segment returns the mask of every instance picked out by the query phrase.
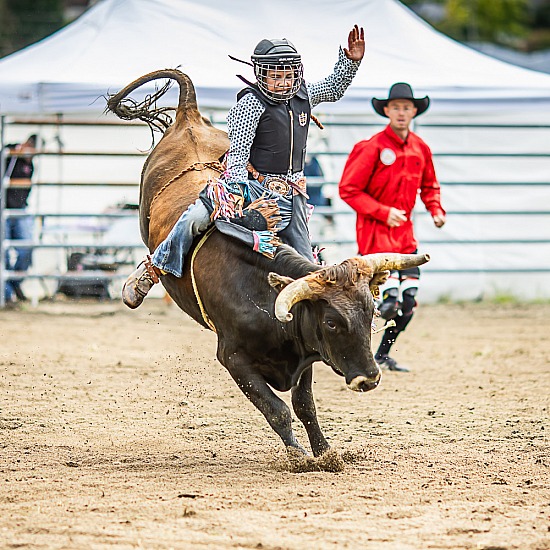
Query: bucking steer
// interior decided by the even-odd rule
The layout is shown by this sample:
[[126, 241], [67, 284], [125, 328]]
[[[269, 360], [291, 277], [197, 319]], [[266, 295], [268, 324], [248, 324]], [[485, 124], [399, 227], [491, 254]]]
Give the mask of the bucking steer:
[[[337, 265], [322, 267], [305, 259], [288, 246], [280, 245], [273, 259], [261, 255], [239, 241], [212, 228], [197, 241], [187, 258], [182, 279], [167, 275], [161, 277], [162, 283], [176, 304], [202, 326], [212, 329], [217, 333], [217, 356], [242, 391], [261, 412], [288, 448], [307, 453], [293, 434], [290, 408], [272, 391], [290, 391], [294, 412], [305, 427], [314, 457], [318, 457], [330, 448], [318, 424], [312, 392], [312, 363], [322, 361], [343, 377], [351, 390], [365, 392], [378, 387], [381, 373], [371, 351], [371, 328], [375, 306], [373, 297], [392, 269], [404, 269], [423, 264], [429, 259], [427, 255], [379, 254], [348, 259]], [[163, 137], [149, 155], [142, 172], [140, 191], [140, 227], [142, 239], [151, 252], [167, 235], [183, 211], [196, 200], [209, 178], [217, 178], [222, 169], [219, 162], [228, 148], [227, 134], [216, 128], [199, 113], [194, 87], [188, 76], [177, 70], [162, 70], [145, 75], [108, 99], [108, 109], [123, 119], [141, 119], [164, 131]], [[171, 79], [179, 83], [179, 100], [174, 123], [166, 116], [166, 109], [156, 107], [156, 101], [166, 88], [138, 103], [127, 97], [133, 90], [154, 79]]]

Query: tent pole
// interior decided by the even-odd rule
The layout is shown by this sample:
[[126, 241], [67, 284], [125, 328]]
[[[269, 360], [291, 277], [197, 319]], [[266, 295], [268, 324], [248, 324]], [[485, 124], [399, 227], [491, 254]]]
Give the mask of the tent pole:
[[5, 217], [6, 189], [4, 183], [5, 162], [4, 159], [5, 137], [5, 116], [1, 114], [0, 119], [0, 309], [4, 309], [5, 303], [5, 245], [4, 241], [5, 235]]

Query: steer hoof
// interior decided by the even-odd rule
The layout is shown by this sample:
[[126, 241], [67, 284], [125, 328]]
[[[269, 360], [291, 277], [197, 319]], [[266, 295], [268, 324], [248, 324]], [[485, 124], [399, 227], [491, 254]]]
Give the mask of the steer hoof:
[[312, 472], [317, 471], [339, 472], [344, 470], [345, 465], [341, 456], [335, 451], [330, 449], [320, 456], [315, 458], [304, 454], [297, 449], [292, 447], [287, 447], [286, 461], [284, 461], [283, 469], [294, 473]]
[[329, 450], [316, 459], [316, 460], [322, 471], [335, 472], [339, 472], [343, 471], [345, 467], [345, 463], [341, 455], [336, 451], [330, 448]]

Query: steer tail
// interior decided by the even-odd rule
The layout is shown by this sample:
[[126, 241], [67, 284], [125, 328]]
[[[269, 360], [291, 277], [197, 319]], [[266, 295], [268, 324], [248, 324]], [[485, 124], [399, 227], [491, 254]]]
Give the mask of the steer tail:
[[[115, 94], [106, 96], [107, 104], [106, 111], [111, 111], [120, 118], [126, 120], [133, 120], [138, 119], [147, 123], [151, 129], [163, 133], [173, 124], [173, 119], [170, 113], [174, 111], [174, 107], [157, 107], [157, 102], [170, 88], [174, 80], [178, 82], [180, 90], [176, 116], [200, 116], [198, 109], [195, 90], [193, 84], [187, 75], [176, 69], [165, 69], [152, 72], [137, 79]], [[140, 103], [126, 96], [136, 89], [147, 83], [158, 79], [169, 79], [166, 83], [152, 94], [147, 95]]]

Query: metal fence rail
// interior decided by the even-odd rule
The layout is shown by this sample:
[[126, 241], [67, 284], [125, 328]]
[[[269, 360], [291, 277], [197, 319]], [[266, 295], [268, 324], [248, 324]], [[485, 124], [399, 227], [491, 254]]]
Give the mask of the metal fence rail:
[[[56, 243], [37, 241], [6, 240], [4, 230], [5, 222], [8, 218], [32, 216], [42, 223], [49, 217], [62, 219], [81, 218], [110, 220], [124, 218], [136, 218], [136, 211], [122, 212], [57, 213], [44, 211], [30, 212], [5, 209], [5, 187], [2, 183], [5, 165], [3, 153], [5, 144], [6, 116], [1, 116], [0, 121], [0, 199], [0, 257], [4, 259], [7, 248], [14, 247], [33, 249], [93, 249], [99, 251], [122, 249], [130, 251], [144, 247], [133, 243], [119, 244], [92, 244], [81, 241]], [[67, 120], [59, 115], [51, 119], [33, 118], [9, 120], [9, 124], [18, 126], [87, 127], [115, 128], [120, 127], [147, 127], [142, 122]], [[531, 239], [520, 238], [500, 239], [424, 239], [422, 244], [451, 246], [466, 244], [470, 246], [490, 245], [499, 246], [508, 244], [529, 245], [550, 244], [550, 239], [535, 237]], [[149, 152], [104, 150], [89, 151], [67, 150], [62, 151], [42, 150], [35, 156], [67, 158], [145, 158]], [[527, 159], [550, 158], [550, 153], [531, 153], [476, 151], [454, 152], [434, 152], [435, 158], [496, 158]], [[502, 129], [511, 130], [550, 129], [550, 124], [493, 124], [471, 123], [457, 124], [431, 123], [417, 124], [417, 129], [428, 128], [439, 128]], [[33, 181], [33, 187], [107, 187], [137, 188], [139, 182], [104, 182], [91, 175], [91, 181]], [[97, 278], [103, 280], [112, 280], [122, 277], [118, 273], [90, 270], [82, 272], [25, 273], [23, 277], [31, 279]], [[539, 187], [550, 186], [550, 180], [542, 181], [442, 181], [441, 186], [492, 187]], [[450, 210], [447, 215], [476, 216], [549, 216], [550, 211], [542, 208], [533, 211], [519, 210]], [[463, 269], [432, 269], [428, 266], [426, 272], [436, 273], [548, 273], [550, 269], [537, 267], [521, 269], [504, 268], [500, 269], [481, 268]], [[384, 124], [366, 121], [360, 122], [327, 120], [322, 122], [327, 128], [366, 127], [381, 128]], [[352, 210], [317, 206], [313, 215], [318, 218], [354, 215]], [[19, 278], [24, 274], [6, 271], [2, 261], [0, 267], [0, 307], [4, 306], [4, 284], [8, 279]], [[309, 151], [319, 157], [344, 157], [350, 153], [346, 150], [319, 151]], [[318, 245], [355, 244], [355, 239], [324, 239]], [[212, 121], [217, 125], [224, 126], [225, 120]], [[323, 185], [337, 185], [337, 181], [327, 181]], [[415, 215], [426, 216], [427, 212], [415, 211]]]

